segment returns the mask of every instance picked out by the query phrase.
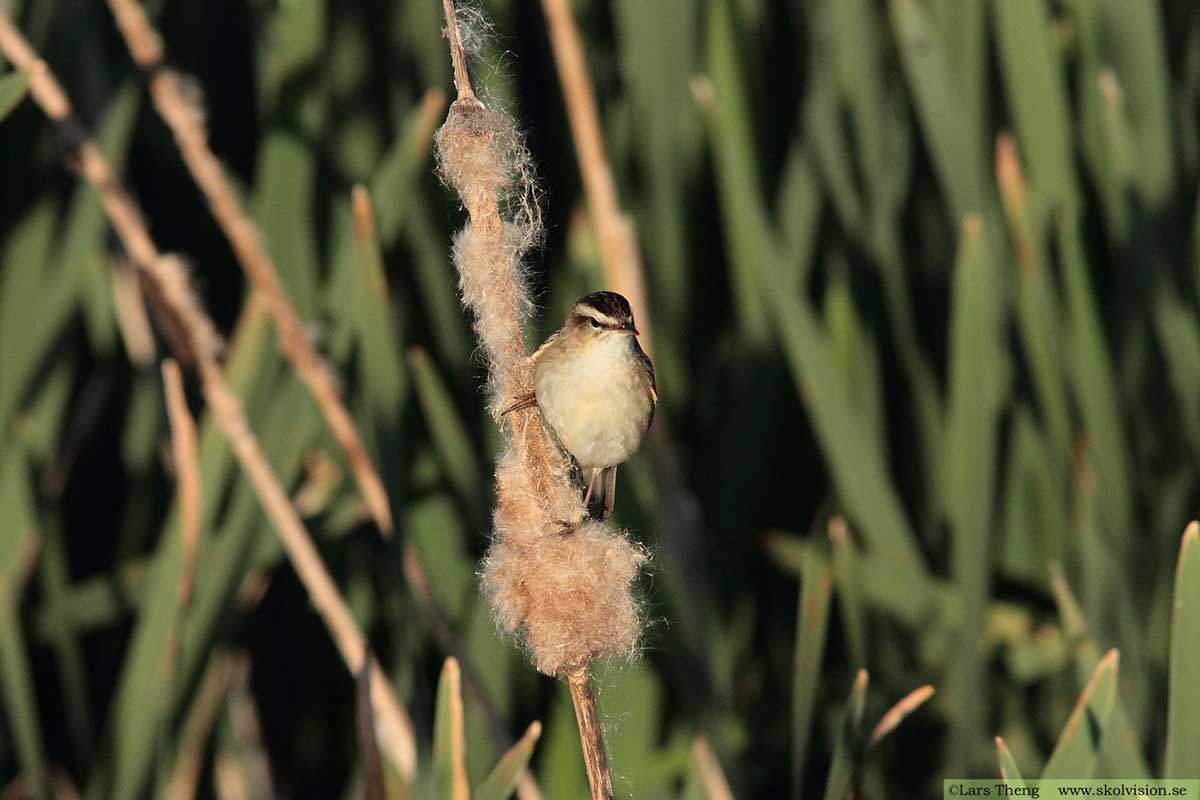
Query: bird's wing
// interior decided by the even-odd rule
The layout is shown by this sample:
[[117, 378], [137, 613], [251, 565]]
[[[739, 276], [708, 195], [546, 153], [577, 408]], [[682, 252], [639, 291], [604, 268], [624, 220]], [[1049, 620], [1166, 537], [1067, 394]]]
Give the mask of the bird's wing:
[[652, 406], [650, 414], [650, 419], [647, 423], [647, 428], [652, 421], [658, 401], [658, 395], [656, 385], [656, 378], [653, 364], [649, 358], [635, 340], [635, 354], [638, 358], [649, 380], [649, 391], [652, 401]]
[[536, 364], [538, 360], [547, 350], [550, 346], [558, 340], [563, 331], [559, 330], [549, 336], [533, 351], [529, 357], [530, 363]]
[[[526, 394], [515, 396], [512, 404], [502, 412], [502, 416], [515, 411], [533, 407], [537, 405], [536, 392], [530, 392]], [[547, 348], [557, 341], [561, 334], [560, 330], [549, 336], [549, 337], [530, 354], [529, 359], [530, 364], [536, 366], [538, 360], [547, 350]]]

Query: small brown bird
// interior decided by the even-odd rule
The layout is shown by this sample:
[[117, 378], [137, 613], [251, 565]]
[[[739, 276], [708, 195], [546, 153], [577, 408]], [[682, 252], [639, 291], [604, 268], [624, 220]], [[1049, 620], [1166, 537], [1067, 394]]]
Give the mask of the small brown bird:
[[594, 500], [602, 505], [601, 520], [611, 515], [615, 499], [616, 467], [636, 453], [654, 415], [658, 400], [653, 365], [640, 347], [630, 305], [621, 294], [603, 291], [586, 295], [574, 304], [562, 328], [550, 336], [531, 356], [535, 369], [534, 394], [519, 399], [511, 410], [536, 404], [562, 447], [574, 458], [588, 483], [584, 501], [586, 507]]

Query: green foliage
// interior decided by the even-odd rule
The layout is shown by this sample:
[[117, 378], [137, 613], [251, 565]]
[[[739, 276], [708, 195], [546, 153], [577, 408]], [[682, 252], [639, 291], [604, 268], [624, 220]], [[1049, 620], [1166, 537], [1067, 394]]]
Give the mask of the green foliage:
[[538, 723], [534, 723], [524, 736], [509, 752], [504, 755], [480, 785], [474, 791], [475, 800], [505, 800], [512, 795], [521, 772], [527, 767], [542, 726]]
[[834, 751], [824, 796], [825, 800], [839, 800], [848, 796], [850, 791], [854, 764], [862, 747], [862, 728], [868, 682], [867, 672], [859, 671], [852, 685], [850, 696], [846, 703], [846, 707], [836, 729]]
[[6, 117], [17, 107], [27, 94], [29, 83], [28, 75], [21, 72], [11, 72], [0, 77], [0, 122]]
[[447, 658], [438, 686], [434, 727], [433, 773], [434, 795], [445, 800], [451, 800], [462, 796], [457, 789], [466, 790], [458, 781], [465, 780], [465, 740], [461, 686], [461, 673], [457, 662]]
[[977, 688], [984, 676], [979, 640], [989, 588], [988, 543], [995, 507], [995, 466], [1000, 415], [1007, 392], [1003, 343], [1004, 297], [986, 245], [985, 232], [978, 217], [973, 215], [963, 219], [953, 287], [953, 316], [950, 327], [946, 447], [947, 517], [953, 532], [951, 566], [961, 607], [962, 636], [957, 647], [959, 654], [947, 679], [962, 713], [955, 721], [959, 738], [974, 739], [984, 736], [983, 704]]
[[[618, 195], [639, 236], [662, 402], [652, 441], [622, 470], [616, 516], [653, 554], [652, 576], [641, 587], [648, 627], [637, 663], [597, 665], [596, 683], [619, 797], [703, 797], [715, 780], [701, 738], [738, 796], [927, 796], [948, 776], [1200, 777], [1200, 543], [1192, 519], [1200, 487], [1200, 16], [1187, 0], [826, 0], [787, 4], [740, 0], [575, 3]], [[229, 341], [222, 362], [258, 439], [415, 722], [421, 767], [409, 787], [385, 764], [388, 796], [450, 796], [459, 769], [480, 800], [510, 797], [527, 765], [547, 797], [581, 797], [586, 785], [569, 695], [525, 667], [522, 654], [498, 637], [475, 578], [488, 541], [496, 428], [481, 406], [482, 372], [449, 257], [463, 215], [431, 173], [430, 139], [452, 85], [437, 2], [252, 2], [218, 13], [202, 3], [152, 3], [172, 66], [196, 75], [214, 149], [233, 176], [308, 332], [329, 362], [391, 500], [397, 535], [386, 543], [370, 525], [347, 464], [307, 391], [281, 359], [268, 316], [253, 297], [114, 35], [107, 7], [14, 2], [12, 15], [53, 69], [139, 205], [160, 248], [187, 256], [204, 303]], [[94, 798], [160, 795], [189, 748], [200, 750], [198, 794], [213, 793], [221, 758], [247, 777], [268, 760], [279, 793], [352, 797], [368, 783], [348, 676], [234, 457], [197, 392], [202, 532], [191, 602], [182, 610], [180, 525], [158, 369], [136, 355], [137, 317], [115, 300], [122, 261], [97, 193], [76, 175], [67, 139], [36, 109], [27, 76], [0, 61], [0, 563], [0, 775], [46, 797], [65, 778]], [[477, 37], [476, 85], [516, 117], [540, 171], [548, 238], [527, 265], [548, 334], [569, 301], [603, 279], [539, 6], [483, 0], [496, 29]], [[882, 743], [868, 733], [879, 701], [930, 683], [937, 699], [897, 712]], [[236, 654], [251, 670], [206, 700], [209, 669]], [[162, 356], [171, 331], [143, 295]], [[410, 586], [404, 552], [417, 556], [430, 585]], [[461, 689], [437, 671], [451, 653], [461, 665]]]
[[1022, 787], [1026, 785], [1013, 756], [1011, 752], [1005, 744], [1002, 738], [997, 737], [996, 742], [998, 753], [999, 767], [1001, 776], [1007, 786], [1011, 788]]
[[1200, 716], [1200, 690], [1193, 674], [1200, 646], [1200, 527], [1193, 521], [1183, 536], [1176, 573], [1171, 637], [1170, 682], [1164, 776], [1172, 778], [1195, 778], [1200, 771], [1200, 745], [1197, 741], [1195, 727]]
[[37, 797], [48, 797], [48, 773], [32, 671], [21, 629], [18, 612], [22, 585], [31, 564], [31, 548], [36, 548], [36, 530], [28, 475], [20, 448], [11, 447], [1, 454], [4, 462], [0, 466], [0, 532], [0, 628], [0, 671], [6, 715], [21, 769], [27, 778], [30, 789]]
[[802, 564], [801, 589], [797, 611], [797, 630], [793, 670], [795, 677], [792, 699], [792, 779], [793, 795], [800, 796], [803, 783], [803, 773], [812, 720], [825, 645], [832, 585], [828, 560], [820, 550], [812, 548]]
[[1042, 778], [1092, 778], [1099, 758], [1100, 744], [1105, 735], [1116, 697], [1118, 654], [1115, 650], [1102, 658], [1080, 696], [1058, 739], [1042, 774]]

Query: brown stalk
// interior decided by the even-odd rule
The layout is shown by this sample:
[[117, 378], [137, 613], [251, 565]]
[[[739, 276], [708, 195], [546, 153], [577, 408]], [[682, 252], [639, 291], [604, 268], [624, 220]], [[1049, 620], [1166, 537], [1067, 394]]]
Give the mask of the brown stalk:
[[[135, 62], [149, 75], [149, 87], [156, 107], [172, 131], [186, 165], [208, 199], [211, 210], [233, 248], [238, 259], [276, 325], [284, 355], [308, 387], [348, 461], [372, 518], [385, 536], [391, 536], [393, 524], [388, 499], [381, 480], [338, 393], [331, 371], [314, 349], [278, 277], [277, 270], [254, 225], [243, 209], [218, 160], [209, 148], [202, 115], [186, 98], [177, 74], [163, 67], [164, 53], [162, 41], [136, 0], [110, 0], [109, 5]], [[406, 577], [444, 646], [452, 642], [445, 616], [429, 591], [426, 574], [409, 541], [402, 544], [403, 567]], [[440, 92], [427, 94], [422, 103], [427, 131], [416, 139], [428, 142], [443, 100]], [[367, 198], [365, 190], [356, 193], [355, 220], [358, 224], [363, 200]], [[523, 780], [525, 800], [534, 798]], [[446, 652], [462, 657], [457, 647]]]
[[530, 410], [502, 413], [514, 400], [532, 391], [532, 373], [522, 329], [533, 308], [521, 263], [541, 227], [537, 207], [531, 201], [530, 164], [511, 122], [499, 109], [489, 109], [471, 89], [453, 0], [444, 0], [447, 31], [458, 94], [436, 139], [441, 177], [459, 194], [470, 220], [455, 238], [454, 253], [463, 304], [470, 312], [489, 370], [489, 408], [505, 439], [497, 464], [493, 538], [481, 571], [481, 581], [500, 631], [522, 638], [534, 666], [545, 674], [567, 679], [574, 702], [592, 797], [612, 798], [604, 741], [590, 685], [589, 665], [601, 654], [628, 655], [634, 650], [641, 626], [630, 585], [647, 558], [641, 548], [601, 522], [588, 520], [566, 457], [549, 436], [539, 413]]
[[236, 756], [231, 752], [224, 750], [217, 752], [214, 758], [213, 779], [215, 794], [219, 800], [252, 800], [252, 791], [245, 773]]
[[117, 326], [132, 364], [138, 367], [147, 367], [155, 361], [156, 350], [151, 325], [147, 315], [143, 296], [137, 280], [136, 270], [125, 263], [119, 262], [113, 265], [112, 293]]
[[232, 655], [223, 650], [218, 650], [210, 658], [184, 723], [176, 756], [164, 793], [169, 800], [194, 800], [205, 747], [224, 701], [233, 666]]
[[364, 672], [359, 675], [356, 685], [356, 724], [362, 770], [363, 800], [386, 800], [387, 792], [384, 768], [375, 733], [375, 722], [370, 703], [370, 681], [369, 672]]
[[594, 232], [596, 236], [606, 285], [628, 299], [641, 332], [640, 340], [644, 349], [652, 356], [651, 316], [646, 291], [640, 251], [633, 220], [621, 211], [612, 172], [605, 153], [596, 100], [588, 73], [581, 37], [568, 0], [541, 0], [548, 25], [550, 39], [559, 75]]
[[387, 677], [373, 657], [366, 656], [366, 642], [346, 603], [322, 562], [296, 511], [272, 471], [248, 425], [239, 400], [229, 388], [215, 363], [202, 364], [202, 378], [206, 399], [216, 415], [234, 450], [282, 540], [285, 548], [315, 607], [322, 617], [351, 673], [357, 674], [364, 669], [365, 658], [370, 672], [371, 696], [379, 722], [381, 744], [407, 780], [415, 775], [415, 743], [411, 722], [395, 697]]
[[181, 155], [230, 244], [242, 268], [269, 311], [277, 329], [281, 351], [308, 388], [345, 456], [373, 519], [384, 536], [391, 536], [393, 524], [386, 491], [346, 408], [341, 399], [332, 372], [314, 348], [279, 278], [277, 269], [254, 223], [246, 214], [217, 157], [210, 150], [202, 112], [188, 99], [179, 75], [164, 66], [164, 45], [136, 0], [109, 0], [109, 5], [135, 62], [146, 72], [155, 107], [172, 132]]
[[586, 772], [593, 800], [611, 800], [614, 796], [601, 727], [589, 673], [586, 669], [569, 673], [566, 677], [573, 703], [582, 745]]
[[269, 761], [262, 737], [261, 717], [251, 689], [250, 678], [252, 668], [249, 653], [243, 651], [234, 656], [225, 709], [232, 733], [237, 742], [238, 761], [241, 775], [247, 780], [253, 796], [275, 797]]
[[412, 725], [375, 658], [367, 658], [365, 639], [322, 561], [299, 517], [275, 475], [249, 425], [240, 402], [228, 384], [216, 358], [218, 340], [212, 325], [186, 287], [181, 288], [178, 261], [161, 253], [150, 236], [142, 217], [119, 183], [94, 139], [74, 119], [69, 101], [49, 69], [4, 15], [0, 15], [0, 49], [17, 68], [29, 74], [31, 96], [50, 118], [64, 127], [74, 147], [79, 171], [97, 190], [109, 220], [138, 269], [146, 276], [186, 340], [200, 377], [204, 397], [254, 488], [315, 608], [319, 612], [351, 673], [357, 675], [364, 666], [372, 672], [372, 698], [380, 728], [381, 742], [406, 780], [415, 774], [415, 741]]
[[1002, 133], [997, 136], [995, 147], [995, 170], [1003, 209], [1009, 221], [1019, 267], [1028, 274], [1034, 270], [1034, 248], [1028, 237], [1027, 200], [1027, 189], [1014, 138], [1010, 133]]
[[932, 685], [926, 684], [909, 693], [886, 712], [873, 729], [866, 746], [868, 750], [875, 746], [918, 708], [934, 695], [935, 690]]
[[185, 607], [191, 595], [195, 558], [201, 525], [201, 486], [196, 452], [197, 440], [195, 424], [188, 409], [181, 372], [176, 361], [167, 357], [162, 364], [162, 372], [179, 500], [182, 549], [179, 601]]
[[[280, 281], [275, 266], [250, 218], [245, 214], [216, 157], [208, 147], [202, 116], [186, 101], [177, 74], [163, 68], [164, 49], [160, 38], [136, 0], [110, 0], [109, 4], [136, 63], [150, 74], [149, 85], [157, 110], [171, 128], [186, 164], [208, 199], [211, 210], [229, 240], [240, 263], [275, 322], [280, 338], [282, 351], [311, 392], [348, 460], [372, 518], [386, 537], [392, 533], [392, 520], [385, 490], [333, 382], [332, 373], [313, 348]], [[461, 648], [451, 646], [454, 639], [430, 590], [425, 572], [410, 542], [402, 544], [403, 571], [447, 652], [462, 659]], [[417, 139], [428, 142], [443, 101], [440, 91], [428, 94], [423, 102], [428, 131]], [[533, 800], [540, 794], [527, 772], [520, 783], [523, 800]], [[359, 224], [366, 192], [355, 187], [355, 223]], [[465, 84], [458, 89], [473, 95], [464, 69]], [[473, 695], [483, 696], [473, 680], [468, 679]], [[494, 709], [487, 703], [488, 716], [495, 718]]]
[[701, 734], [694, 738], [692, 746], [692, 756], [699, 769], [704, 788], [705, 796], [709, 800], [733, 800], [733, 795], [723, 771], [706, 738]]
[[435, 758], [447, 758], [451, 767], [451, 784], [449, 788], [451, 800], [469, 800], [470, 793], [466, 765], [466, 745], [464, 715], [462, 697], [461, 674], [458, 663], [453, 657], [448, 657], [444, 663], [441, 678], [449, 695], [450, 728], [449, 737], [450, 753], [440, 753], [441, 742], [435, 743]]
[[165, 358], [161, 367], [169, 424], [179, 510], [181, 546], [181, 562], [175, 614], [171, 621], [166, 649], [163, 690], [163, 706], [170, 708], [179, 685], [180, 676], [177, 671], [181, 643], [190, 607], [195, 560], [201, 525], [201, 487], [197, 456], [197, 437], [195, 423], [188, 408], [181, 371], [175, 359]]
[[471, 84], [457, 19], [456, 11], [453, 0], [443, 0], [443, 8], [446, 21], [446, 35], [448, 39], [457, 96], [461, 100], [475, 99], [475, 95]]
[[[493, 738], [501, 747], [510, 747], [512, 743], [490, 697], [484, 690], [471, 661], [463, 658], [463, 650], [456, 635], [445, 622], [429, 582], [416, 557], [415, 551], [406, 539], [402, 557], [402, 569], [406, 580], [420, 602], [428, 608], [438, 609], [437, 613], [430, 614], [435, 636], [438, 640], [442, 650], [459, 661], [464, 684], [488, 721]], [[537, 780], [527, 766], [517, 781], [517, 794], [520, 800], [541, 800], [542, 796]]]

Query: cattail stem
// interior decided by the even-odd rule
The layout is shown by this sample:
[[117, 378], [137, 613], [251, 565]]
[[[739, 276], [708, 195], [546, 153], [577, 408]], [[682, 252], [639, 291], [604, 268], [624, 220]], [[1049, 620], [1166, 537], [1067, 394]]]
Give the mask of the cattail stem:
[[502, 410], [532, 390], [533, 371], [524, 344], [522, 327], [533, 308], [521, 263], [541, 229], [528, 157], [510, 120], [499, 109], [487, 107], [473, 95], [466, 71], [461, 35], [453, 0], [443, 0], [458, 97], [451, 106], [445, 123], [436, 135], [441, 175], [459, 195], [471, 221], [454, 239], [454, 257], [464, 306], [470, 311], [489, 368], [489, 408], [506, 437], [497, 467], [493, 542], [482, 569], [482, 582], [501, 631], [519, 635], [527, 644], [533, 664], [543, 673], [566, 679], [573, 698], [592, 798], [614, 797], [589, 671], [592, 661], [606, 654], [628, 654], [635, 648], [641, 625], [630, 585], [647, 559], [644, 550], [601, 522], [587, 520], [580, 489], [571, 476], [568, 458], [555, 444], [535, 409], [505, 414]]
[[647, 354], [653, 356], [651, 311], [649, 306], [639, 244], [632, 219], [621, 210], [611, 167], [605, 154], [598, 107], [589, 74], [582, 40], [569, 0], [541, 0], [551, 45], [558, 72], [584, 190], [597, 243], [606, 286], [628, 298], [641, 332], [640, 342]]
[[589, 672], [586, 668], [569, 673], [566, 677], [573, 701], [583, 752], [586, 772], [593, 800], [611, 800], [614, 796], [608, 765], [604, 741]]
[[462, 42], [453, 0], [443, 0], [443, 7], [447, 24], [446, 33], [449, 43], [455, 85], [457, 94], [460, 99], [475, 99], [467, 68], [464, 49]]

